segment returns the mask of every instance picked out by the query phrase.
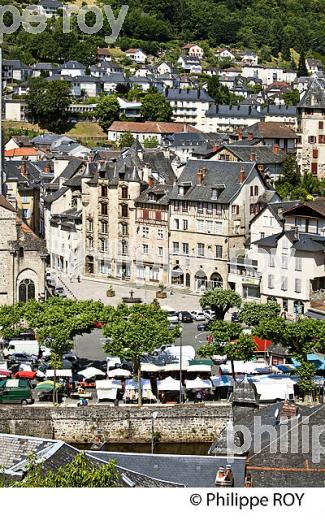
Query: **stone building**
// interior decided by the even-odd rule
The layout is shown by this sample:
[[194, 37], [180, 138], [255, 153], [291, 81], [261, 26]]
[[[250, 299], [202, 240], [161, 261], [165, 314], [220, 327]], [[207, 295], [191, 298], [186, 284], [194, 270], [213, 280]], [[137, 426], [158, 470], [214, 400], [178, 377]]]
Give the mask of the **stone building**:
[[30, 228], [17, 217], [16, 210], [3, 195], [0, 195], [0, 224], [1, 228], [0, 239], [0, 262], [1, 266], [0, 275], [0, 304], [13, 304], [19, 301], [26, 301], [30, 299], [34, 299], [43, 298], [45, 289], [44, 281], [45, 275], [45, 262], [47, 255], [44, 241], [36, 236]]

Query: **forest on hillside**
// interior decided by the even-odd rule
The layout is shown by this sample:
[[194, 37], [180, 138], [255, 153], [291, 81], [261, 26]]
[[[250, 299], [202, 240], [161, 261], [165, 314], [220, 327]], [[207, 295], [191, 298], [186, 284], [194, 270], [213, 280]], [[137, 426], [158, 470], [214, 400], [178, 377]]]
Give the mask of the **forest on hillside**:
[[[283, 60], [290, 60], [290, 49], [294, 49], [299, 53], [303, 50], [308, 55], [324, 59], [325, 53], [325, 0], [128, 0], [98, 0], [97, 4], [106, 3], [111, 5], [114, 11], [118, 11], [123, 4], [129, 4], [129, 10], [117, 43], [124, 49], [130, 45], [140, 45], [149, 53], [157, 54], [162, 49], [170, 51], [189, 41], [203, 41], [206, 48], [222, 45], [232, 45], [262, 51], [264, 57], [281, 55]], [[23, 30], [5, 37], [4, 51], [7, 58], [19, 58], [28, 63], [35, 61], [62, 61], [66, 59], [78, 59], [90, 65], [95, 58], [96, 46], [105, 45], [104, 36], [111, 33], [107, 20], [101, 33], [91, 36], [80, 33], [76, 25], [70, 34], [62, 34], [62, 20], [53, 18], [48, 21], [48, 28], [44, 33], [35, 35], [27, 34]], [[26, 5], [26, 2], [13, 2], [17, 5]], [[88, 14], [90, 25], [93, 15]], [[0, 3], [5, 4], [5, 0], [1, 0]], [[28, 2], [34, 4], [35, 0]]]

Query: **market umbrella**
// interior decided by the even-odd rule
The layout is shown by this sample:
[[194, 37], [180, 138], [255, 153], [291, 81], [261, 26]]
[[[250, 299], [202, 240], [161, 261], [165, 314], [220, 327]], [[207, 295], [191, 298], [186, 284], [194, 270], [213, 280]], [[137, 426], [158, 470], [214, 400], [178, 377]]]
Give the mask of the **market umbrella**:
[[129, 377], [131, 374], [132, 373], [128, 370], [118, 368], [108, 372], [108, 376], [109, 378], [120, 377]]
[[30, 379], [34, 379], [36, 375], [36, 372], [32, 371], [23, 371], [25, 370], [16, 372], [15, 377], [15, 378]]
[[0, 377], [10, 377], [11, 373], [11, 371], [6, 369], [0, 369]]
[[94, 367], [89, 367], [77, 373], [82, 376], [86, 379], [88, 379], [92, 378], [96, 376], [105, 376], [105, 373], [98, 369]]
[[[55, 387], [54, 382], [49, 380], [48, 380], [38, 383], [35, 389], [39, 392], [48, 392], [53, 391], [53, 390]], [[56, 388], [58, 388], [62, 386], [60, 383], [56, 383]]]

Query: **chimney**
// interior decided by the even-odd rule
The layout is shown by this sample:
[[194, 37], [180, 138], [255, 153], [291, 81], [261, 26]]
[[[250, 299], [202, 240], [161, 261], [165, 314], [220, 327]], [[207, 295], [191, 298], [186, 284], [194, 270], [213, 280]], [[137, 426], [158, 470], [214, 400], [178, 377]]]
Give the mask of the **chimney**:
[[242, 166], [240, 170], [239, 179], [240, 183], [243, 184], [246, 179], [246, 172], [244, 167]]
[[29, 175], [28, 174], [26, 161], [22, 161], [20, 168], [20, 173], [25, 176]]
[[205, 167], [201, 168], [199, 168], [196, 174], [196, 183], [197, 185], [201, 185], [203, 181], [207, 171]]
[[280, 146], [278, 144], [274, 144], [273, 147], [273, 153], [277, 155], [278, 155], [280, 150]]
[[250, 157], [250, 161], [252, 162], [256, 162], [256, 152], [251, 152]]
[[249, 132], [248, 135], [248, 141], [252, 141], [254, 138], [254, 137], [253, 133]]

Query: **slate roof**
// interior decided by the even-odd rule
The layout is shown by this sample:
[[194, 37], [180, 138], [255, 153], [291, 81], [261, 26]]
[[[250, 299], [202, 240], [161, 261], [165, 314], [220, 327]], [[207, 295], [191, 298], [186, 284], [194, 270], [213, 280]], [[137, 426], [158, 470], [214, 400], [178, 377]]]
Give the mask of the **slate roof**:
[[244, 485], [245, 458], [238, 458], [233, 461], [228, 461], [226, 457], [182, 455], [157, 455], [134, 453], [98, 452], [96, 457], [106, 460], [116, 460], [118, 466], [138, 471], [148, 476], [166, 481], [171, 479], [187, 487], [215, 487], [215, 481], [216, 473], [219, 467], [231, 464], [234, 475], [235, 487], [240, 487]]
[[228, 144], [223, 146], [221, 150], [217, 150], [220, 152], [224, 148], [228, 150], [234, 154], [240, 161], [251, 161], [251, 155], [255, 153], [256, 159], [253, 161], [259, 164], [281, 164], [284, 162], [286, 155], [284, 152], [280, 151], [276, 155], [271, 147], [263, 145], [259, 146], [255, 146], [246, 144], [244, 145]]
[[86, 67], [82, 64], [79, 62], [75, 60], [70, 60], [66, 62], [61, 66], [61, 69], [85, 69]]
[[213, 103], [214, 101], [208, 94], [204, 89], [182, 89], [172, 88], [166, 90], [166, 99], [169, 101], [197, 101]]
[[113, 73], [107, 74], [101, 77], [100, 79], [102, 83], [127, 83], [128, 80], [124, 74], [119, 72], [115, 72]]
[[[40, 182], [41, 172], [34, 162], [27, 161], [16, 160], [14, 161], [5, 161], [4, 166], [4, 170], [6, 174], [6, 182], [17, 182], [20, 188], [22, 188], [26, 190], [30, 189], [34, 189], [35, 187], [39, 186]], [[22, 172], [22, 166], [26, 167], [26, 176]]]
[[0, 468], [9, 469], [25, 460], [27, 455], [31, 453], [38, 453], [43, 450], [52, 446], [54, 441], [30, 437], [8, 435], [4, 434], [0, 434]]
[[239, 105], [224, 105], [219, 104], [215, 105], [212, 105], [205, 115], [208, 117], [225, 117], [248, 118], [253, 118], [262, 119], [264, 115], [253, 106], [243, 105], [237, 104]]
[[168, 139], [170, 146], [174, 147], [187, 146], [196, 146], [205, 142], [206, 142], [205, 135], [203, 134], [192, 132], [180, 132], [182, 133], [178, 133], [174, 134], [170, 137]]
[[315, 78], [311, 83], [306, 91], [302, 97], [298, 106], [300, 108], [316, 108], [325, 109], [325, 78]]
[[[168, 206], [169, 202], [169, 194], [172, 189], [172, 185], [160, 184], [148, 188], [142, 192], [136, 200], [135, 203], [147, 204], [152, 205], [159, 205], [159, 206], [163, 205]], [[152, 193], [153, 195], [155, 198], [152, 197]]]
[[[213, 161], [207, 160], [189, 160], [186, 165], [178, 181], [178, 185], [174, 186], [169, 199], [201, 201], [207, 201], [211, 202], [212, 192], [212, 188], [216, 187], [218, 188], [224, 186], [223, 190], [216, 201], [218, 203], [229, 204], [240, 190], [242, 185], [240, 183], [240, 170], [244, 167], [246, 171], [246, 180], [255, 167], [254, 163], [250, 162]], [[206, 168], [206, 174], [201, 185], [196, 185], [196, 177], [197, 171], [201, 168]], [[191, 186], [184, 195], [178, 195], [178, 186], [183, 184]]]
[[295, 231], [291, 230], [290, 231], [286, 231], [260, 239], [252, 243], [260, 247], [277, 247], [277, 243], [280, 238], [284, 235], [293, 243], [295, 250], [310, 253], [325, 252], [325, 237], [323, 236], [299, 232], [297, 236], [295, 236]]
[[260, 138], [264, 139], [266, 138], [270, 139], [279, 138], [292, 139], [296, 139], [297, 136], [295, 131], [287, 125], [283, 123], [275, 122], [258, 122], [244, 129], [243, 136], [246, 137], [252, 133], [254, 138]]
[[306, 211], [311, 210], [311, 214], [312, 213], [325, 217], [325, 197], [318, 197], [312, 201], [308, 201], [302, 204], [297, 205], [293, 208], [288, 208], [285, 213], [285, 215], [294, 214], [302, 214], [306, 209]]

